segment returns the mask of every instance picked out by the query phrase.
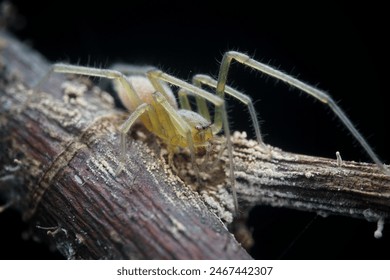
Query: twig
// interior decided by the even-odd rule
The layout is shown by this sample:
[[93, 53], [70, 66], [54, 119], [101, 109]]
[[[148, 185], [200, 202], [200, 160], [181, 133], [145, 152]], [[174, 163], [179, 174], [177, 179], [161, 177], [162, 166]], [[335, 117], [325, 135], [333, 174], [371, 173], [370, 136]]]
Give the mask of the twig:
[[[68, 258], [193, 259], [197, 258], [208, 259], [246, 259], [250, 257], [229, 232], [221, 220], [230, 223], [232, 218], [232, 201], [225, 174], [225, 166], [227, 159], [224, 154], [211, 174], [205, 174], [205, 187], [198, 188], [199, 194], [175, 175], [157, 151], [147, 143], [154, 139], [149, 133], [144, 140], [135, 140], [129, 150], [126, 169], [120, 176], [115, 176], [114, 171], [117, 165], [119, 136], [116, 126], [123, 120], [123, 113], [115, 108], [109, 95], [90, 83], [81, 83], [77, 80], [67, 81], [63, 76], [55, 75], [37, 92], [32, 93], [31, 86], [47, 73], [49, 65], [42, 57], [8, 35], [0, 33], [0, 63], [1, 67], [0, 94], [1, 107], [0, 194], [13, 204], [33, 226], [35, 234], [56, 244], [57, 248]], [[271, 152], [262, 150], [255, 142], [245, 138], [245, 133], [236, 133], [232, 138], [234, 145], [235, 171], [240, 210], [244, 218], [254, 205], [265, 204], [316, 212], [326, 215], [331, 214], [344, 215], [378, 221], [388, 221], [390, 210], [390, 178], [382, 173], [375, 165], [336, 160], [287, 153], [269, 146]], [[184, 151], [176, 157], [182, 180], [191, 180], [191, 171]], [[47, 235], [41, 228], [55, 228], [51, 235]]]

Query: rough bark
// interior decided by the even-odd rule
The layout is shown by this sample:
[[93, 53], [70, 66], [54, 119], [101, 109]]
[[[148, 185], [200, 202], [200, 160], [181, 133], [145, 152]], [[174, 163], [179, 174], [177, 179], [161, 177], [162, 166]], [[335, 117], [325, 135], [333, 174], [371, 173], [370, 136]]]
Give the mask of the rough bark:
[[[68, 82], [64, 76], [54, 75], [36, 91], [32, 92], [31, 87], [49, 71], [49, 64], [38, 54], [6, 34], [0, 33], [0, 105], [1, 146], [0, 151], [0, 196], [20, 210], [26, 220], [33, 226], [34, 234], [51, 242], [68, 258], [149, 259], [244, 259], [251, 258], [230, 233], [222, 221], [229, 224], [232, 220], [232, 201], [225, 172], [227, 159], [224, 154], [215, 168], [202, 173], [203, 186], [197, 186], [188, 156], [184, 151], [174, 157], [181, 180], [166, 163], [163, 148], [153, 136], [139, 127], [129, 138], [136, 138], [128, 152], [126, 169], [119, 176], [115, 175], [119, 154], [119, 134], [116, 128], [123, 120], [124, 112], [116, 109], [111, 97], [90, 82], [73, 79]], [[381, 219], [388, 220], [390, 212], [390, 178], [374, 165], [365, 163], [344, 162], [339, 166], [336, 160], [292, 154], [271, 147], [265, 152], [253, 141], [245, 139], [245, 133], [236, 133], [233, 137], [235, 171], [240, 211], [244, 218], [253, 205], [264, 204], [317, 212], [324, 215], [333, 214], [364, 218], [375, 221]]]

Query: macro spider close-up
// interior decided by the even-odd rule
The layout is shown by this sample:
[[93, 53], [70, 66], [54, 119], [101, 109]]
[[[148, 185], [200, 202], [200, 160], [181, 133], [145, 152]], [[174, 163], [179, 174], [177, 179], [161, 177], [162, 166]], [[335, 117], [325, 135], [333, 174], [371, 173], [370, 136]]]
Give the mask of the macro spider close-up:
[[[86, 67], [59, 63], [54, 65], [48, 74], [40, 83], [44, 82], [53, 72], [100, 77], [114, 80], [122, 104], [131, 112], [128, 118], [119, 128], [120, 132], [121, 161], [115, 173], [119, 174], [122, 169], [126, 167], [126, 135], [131, 129], [135, 122], [140, 119], [146, 128], [160, 138], [168, 145], [170, 166], [173, 166], [173, 154], [176, 148], [189, 148], [192, 162], [197, 177], [199, 177], [198, 168], [195, 162], [196, 153], [199, 149], [207, 147], [212, 139], [223, 129], [225, 136], [229, 160], [229, 173], [235, 212], [238, 212], [238, 203], [235, 187], [233, 150], [227, 112], [224, 98], [225, 94], [229, 94], [246, 105], [249, 111], [256, 134], [257, 142], [263, 149], [268, 150], [262, 139], [256, 113], [250, 97], [226, 85], [231, 62], [235, 61], [282, 81], [293, 87], [297, 88], [307, 94], [326, 104], [341, 121], [371, 158], [384, 173], [390, 176], [390, 172], [379, 159], [371, 147], [337, 104], [327, 93], [305, 83], [268, 65], [259, 62], [240, 52], [230, 51], [224, 54], [219, 70], [217, 81], [210, 76], [198, 74], [192, 78], [193, 85], [161, 71], [154, 69], [145, 71], [140, 67], [128, 66], [126, 72], [129, 76], [115, 70]], [[194, 95], [197, 101], [197, 112], [192, 111], [187, 95]], [[179, 86], [179, 98], [180, 108], [179, 110], [175, 96], [169, 85]], [[212, 103], [215, 107], [215, 115], [212, 123], [206, 101]], [[215, 95], [202, 89], [202, 84], [216, 89]], [[342, 161], [338, 151], [338, 160]], [[122, 65], [122, 69], [127, 67]]]
[[[323, 6], [308, 13], [294, 5], [281, 10], [273, 5], [260, 11], [246, 5], [213, 7], [193, 6], [190, 12], [184, 4], [180, 12], [169, 8], [169, 3], [148, 5], [143, 3], [122, 4], [121, 8], [109, 5], [92, 10], [62, 5], [60, 10], [50, 3], [46, 9], [30, 13], [27, 5], [12, 1], [23, 19], [13, 31], [16, 37], [40, 52], [51, 62], [48, 71], [37, 71], [24, 105], [28, 109], [39, 108], [43, 94], [65, 91], [61, 86], [51, 87], [58, 80], [84, 85], [89, 92], [99, 86], [114, 97], [119, 114], [110, 123], [114, 127], [101, 132], [114, 142], [95, 154], [103, 167], [109, 170], [109, 180], [121, 183], [137, 195], [143, 193], [149, 200], [148, 180], [160, 182], [165, 196], [165, 182], [158, 181], [159, 171], [154, 166], [147, 180], [142, 179], [143, 171], [134, 169], [134, 161], [144, 162], [139, 147], [146, 143], [151, 152], [145, 152], [168, 173], [190, 188], [192, 192], [173, 188], [172, 193], [185, 203], [193, 193], [198, 201], [234, 233], [240, 223], [246, 226], [246, 235], [252, 236], [247, 249], [253, 258], [304, 258], [386, 258], [389, 254], [380, 249], [388, 240], [387, 219], [360, 219], [340, 216], [323, 218], [327, 213], [320, 211], [308, 212], [282, 208], [278, 204], [250, 206], [240, 190], [247, 182], [242, 175], [245, 171], [239, 158], [240, 153], [246, 153], [250, 159], [259, 154], [283, 171], [283, 162], [278, 155], [279, 149], [299, 155], [303, 154], [333, 159], [335, 168], [349, 161], [370, 162], [365, 183], [370, 186], [370, 171], [374, 170], [376, 176], [386, 179], [389, 175], [386, 132], [387, 118], [383, 94], [387, 89], [383, 82], [387, 76], [379, 61], [386, 61], [386, 45], [367, 30], [366, 24], [378, 27], [381, 17], [364, 24], [360, 19], [366, 8], [358, 7], [356, 13], [347, 5]], [[135, 225], [160, 216], [154, 209], [142, 216], [135, 204], [124, 204], [120, 217], [126, 216]], [[86, 193], [103, 179], [76, 175]], [[155, 208], [173, 213], [176, 200], [167, 195], [167, 203]], [[193, 212], [201, 224], [206, 220], [203, 208], [196, 206]], [[169, 221], [180, 236], [182, 221], [173, 216]], [[289, 196], [291, 189], [265, 191], [268, 196], [283, 193]], [[330, 202], [344, 191], [340, 189], [322, 199]], [[308, 170], [305, 179], [314, 184], [320, 181]], [[237, 141], [246, 136], [251, 146], [247, 149]], [[38, 231], [58, 226], [37, 223]], [[373, 236], [379, 226], [384, 238], [376, 240]], [[81, 230], [75, 239], [81, 244], [85, 237]], [[43, 164], [36, 171], [48, 175]], [[113, 194], [103, 191], [101, 196], [117, 196], [113, 189]], [[85, 141], [87, 147], [92, 149], [95, 142]], [[357, 250], [356, 242], [369, 249]], [[212, 196], [216, 193], [225, 199], [220, 201]], [[30, 232], [21, 221], [18, 227]], [[88, 132], [77, 136], [84, 141]], [[63, 204], [78, 204], [71, 199]], [[13, 214], [7, 210], [0, 217]], [[348, 176], [354, 179], [353, 167]], [[317, 198], [315, 191], [308, 200]], [[91, 169], [86, 159], [85, 169]], [[317, 161], [313, 161], [310, 167], [316, 167]], [[69, 102], [65, 107], [77, 106]], [[14, 215], [9, 220], [17, 221]], [[154, 245], [154, 240], [145, 243]], [[121, 240], [114, 235], [113, 240]]]

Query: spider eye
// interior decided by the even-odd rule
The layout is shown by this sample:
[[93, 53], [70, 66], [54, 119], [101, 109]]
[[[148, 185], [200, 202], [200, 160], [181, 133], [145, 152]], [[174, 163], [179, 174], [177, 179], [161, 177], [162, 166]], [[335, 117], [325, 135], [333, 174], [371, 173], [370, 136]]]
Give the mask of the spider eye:
[[195, 128], [200, 131], [201, 130], [205, 130], [211, 126], [211, 123], [207, 123], [209, 124], [203, 124], [203, 125], [201, 124], [195, 125]]

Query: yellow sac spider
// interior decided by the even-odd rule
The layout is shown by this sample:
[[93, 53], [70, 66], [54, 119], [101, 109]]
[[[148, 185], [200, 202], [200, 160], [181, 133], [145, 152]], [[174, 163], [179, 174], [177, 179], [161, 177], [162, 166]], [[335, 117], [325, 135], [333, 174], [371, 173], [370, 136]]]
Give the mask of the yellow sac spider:
[[[64, 64], [54, 64], [47, 77], [53, 72], [65, 73], [100, 77], [114, 80], [116, 89], [123, 104], [131, 113], [127, 119], [120, 127], [121, 136], [120, 141], [121, 152], [120, 171], [125, 160], [126, 148], [125, 137], [136, 120], [140, 119], [147, 129], [162, 139], [168, 146], [171, 154], [176, 146], [190, 149], [192, 163], [196, 173], [199, 172], [195, 163], [195, 154], [198, 149], [207, 146], [209, 141], [215, 137], [222, 129], [225, 135], [229, 161], [229, 174], [235, 210], [238, 214], [238, 204], [235, 186], [233, 152], [224, 95], [229, 94], [248, 106], [255, 130], [257, 140], [260, 145], [267, 149], [262, 139], [254, 107], [250, 97], [241, 93], [226, 85], [230, 65], [233, 60], [280, 80], [302, 91], [327, 104], [358, 141], [372, 159], [386, 174], [390, 173], [381, 162], [370, 146], [340, 108], [328, 94], [276, 69], [257, 61], [242, 53], [231, 51], [224, 54], [220, 67], [217, 81], [207, 75], [195, 75], [191, 84], [161, 71], [156, 69], [150, 69], [146, 70], [138, 67], [126, 71], [132, 75], [128, 76], [117, 70], [101, 69]], [[187, 95], [195, 96], [197, 106], [197, 112], [192, 111]], [[212, 124], [206, 101], [216, 106]], [[170, 85], [179, 87], [178, 95], [179, 107]], [[203, 89], [202, 84], [216, 89], [215, 95]]]

